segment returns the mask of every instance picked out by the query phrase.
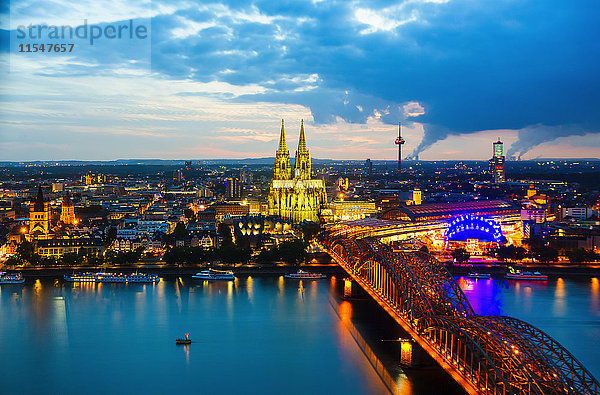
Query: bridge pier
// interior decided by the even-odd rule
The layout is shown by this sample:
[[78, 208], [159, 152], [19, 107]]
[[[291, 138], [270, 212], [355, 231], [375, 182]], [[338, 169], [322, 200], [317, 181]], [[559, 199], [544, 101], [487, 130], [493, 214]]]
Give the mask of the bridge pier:
[[361, 287], [351, 278], [345, 278], [344, 281], [344, 298], [354, 298], [360, 296], [359, 292], [361, 291]]
[[356, 296], [356, 290], [357, 284], [351, 284], [355, 282], [351, 279], [351, 278], [345, 278], [344, 281], [344, 298], [352, 298]]
[[412, 367], [431, 366], [432, 364], [431, 358], [429, 356], [413, 339], [409, 338], [400, 338], [400, 363], [403, 367], [407, 367], [412, 368]]

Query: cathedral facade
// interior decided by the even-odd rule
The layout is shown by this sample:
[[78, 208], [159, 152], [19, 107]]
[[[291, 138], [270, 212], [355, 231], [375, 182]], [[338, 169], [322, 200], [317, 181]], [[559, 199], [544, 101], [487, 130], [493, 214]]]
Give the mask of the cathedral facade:
[[306, 145], [303, 122], [301, 124], [299, 143], [296, 153], [293, 174], [291, 168], [290, 157], [285, 138], [284, 124], [282, 119], [281, 131], [274, 169], [274, 177], [270, 185], [268, 200], [268, 215], [275, 215], [295, 223], [305, 220], [320, 222], [331, 215], [327, 205], [327, 198], [324, 181], [320, 179], [312, 179], [310, 155]]

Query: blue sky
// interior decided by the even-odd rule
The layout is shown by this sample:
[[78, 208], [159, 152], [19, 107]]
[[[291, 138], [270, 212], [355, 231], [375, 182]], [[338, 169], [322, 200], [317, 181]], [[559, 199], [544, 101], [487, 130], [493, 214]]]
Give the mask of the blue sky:
[[[469, 0], [348, 1], [233, 1], [216, 3], [185, 1], [24, 1], [2, 6], [0, 160], [38, 160], [142, 158], [235, 158], [273, 156], [276, 146], [281, 119], [285, 117], [289, 149], [294, 152], [301, 118], [305, 120], [308, 143], [313, 157], [348, 159], [394, 159], [397, 121], [403, 121], [406, 155], [428, 160], [445, 159], [489, 159], [492, 142], [500, 135], [510, 155], [527, 159], [539, 157], [600, 157], [600, 4], [597, 0], [559, 1], [498, 0], [493, 2]], [[19, 54], [17, 44], [40, 43], [38, 39], [18, 40], [16, 33], [19, 26], [96, 24], [102, 28], [129, 22], [148, 27], [149, 36], [142, 40], [99, 38], [94, 45], [76, 38], [56, 42], [76, 44], [71, 54]]]

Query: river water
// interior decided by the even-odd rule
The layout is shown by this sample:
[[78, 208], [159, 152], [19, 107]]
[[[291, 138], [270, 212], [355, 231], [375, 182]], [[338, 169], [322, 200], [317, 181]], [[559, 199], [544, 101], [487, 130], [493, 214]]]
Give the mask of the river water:
[[[359, 394], [366, 393], [449, 394], [462, 392], [440, 368], [402, 370], [398, 364], [400, 328], [369, 298], [345, 300], [341, 297], [343, 282], [334, 278], [317, 281], [297, 281], [276, 277], [239, 277], [233, 282], [202, 282], [186, 277], [166, 277], [159, 284], [71, 284], [52, 278], [29, 278], [24, 285], [0, 285], [0, 394], [43, 393], [63, 394], [164, 393]], [[540, 283], [462, 279], [458, 281], [479, 314], [509, 314], [538, 326], [564, 345], [598, 377], [600, 373], [600, 361], [595, 344], [600, 335], [599, 279], [573, 280], [561, 279]], [[194, 342], [188, 346], [176, 346], [174, 340], [188, 332]]]

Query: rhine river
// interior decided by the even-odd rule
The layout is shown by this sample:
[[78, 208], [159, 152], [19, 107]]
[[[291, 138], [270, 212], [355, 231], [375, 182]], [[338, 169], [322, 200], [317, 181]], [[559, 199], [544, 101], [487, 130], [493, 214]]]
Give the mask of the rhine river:
[[[398, 364], [400, 328], [369, 298], [345, 300], [341, 297], [343, 283], [333, 278], [316, 281], [297, 281], [276, 277], [239, 277], [233, 282], [203, 282], [184, 277], [165, 277], [159, 284], [68, 284], [59, 279], [29, 277], [24, 285], [0, 285], [0, 373], [2, 377], [1, 394], [32, 393], [70, 394], [159, 393], [363, 394], [400, 393], [404, 394], [461, 393], [461, 389], [439, 368], [401, 370]], [[600, 377], [600, 356], [595, 345], [600, 336], [600, 286], [597, 278], [574, 279], [562, 278], [537, 283], [496, 280], [470, 280], [459, 278], [459, 283], [479, 314], [509, 314], [537, 326], [568, 348], [596, 377]], [[175, 346], [175, 339], [187, 332], [194, 342], [188, 346]]]

